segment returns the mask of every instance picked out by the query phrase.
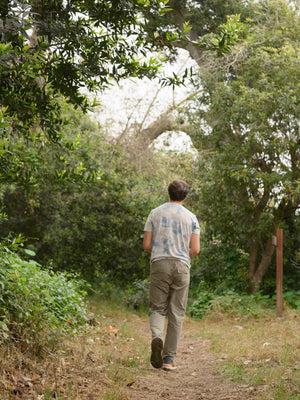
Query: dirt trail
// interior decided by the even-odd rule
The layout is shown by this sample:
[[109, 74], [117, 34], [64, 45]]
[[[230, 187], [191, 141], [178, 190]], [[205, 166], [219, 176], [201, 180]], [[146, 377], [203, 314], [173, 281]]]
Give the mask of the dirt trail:
[[177, 360], [177, 369], [174, 371], [165, 371], [161, 369], [155, 369], [150, 365], [145, 366], [141, 373], [127, 391], [128, 400], [157, 400], [161, 399], [180, 400], [253, 400], [257, 399], [257, 393], [255, 393], [254, 388], [244, 384], [238, 384], [230, 382], [226, 382], [217, 368], [217, 364], [222, 361], [216, 359], [212, 352], [209, 351], [210, 344], [208, 340], [204, 340], [200, 338], [194, 339], [197, 332], [193, 327], [183, 328], [183, 332], [178, 350]]
[[[76, 336], [67, 343], [63, 351], [47, 355], [44, 359], [35, 361], [29, 358], [16, 356], [0, 361], [0, 400], [47, 400], [51, 399], [66, 400], [164, 400], [258, 400], [260, 394], [258, 390], [247, 385], [226, 381], [217, 367], [223, 362], [210, 349], [210, 341], [202, 339], [198, 322], [187, 319], [184, 324], [176, 360], [177, 370], [168, 372], [161, 369], [154, 369], [149, 362], [151, 340], [148, 319], [134, 314], [129, 317], [122, 314], [118, 317], [109, 315], [109, 310], [107, 315], [101, 315], [95, 326], [90, 326], [82, 335]], [[130, 364], [138, 359], [135, 365]], [[112, 328], [111, 323], [118, 328]]]

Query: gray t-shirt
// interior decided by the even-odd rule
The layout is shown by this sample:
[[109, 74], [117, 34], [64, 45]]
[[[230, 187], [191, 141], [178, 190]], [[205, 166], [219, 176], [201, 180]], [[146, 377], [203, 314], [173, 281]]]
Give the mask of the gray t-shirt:
[[152, 210], [149, 215], [145, 224], [144, 231], [149, 231], [153, 233], [152, 242], [151, 262], [161, 259], [168, 258], [175, 258], [183, 261], [190, 267], [189, 245], [192, 233], [199, 234], [200, 236], [200, 229], [198, 221], [195, 215], [178, 203], [168, 202]]

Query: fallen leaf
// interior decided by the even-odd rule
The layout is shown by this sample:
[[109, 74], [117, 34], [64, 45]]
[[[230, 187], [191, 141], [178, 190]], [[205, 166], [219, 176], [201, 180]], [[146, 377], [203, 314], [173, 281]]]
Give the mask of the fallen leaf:
[[110, 325], [109, 326], [109, 331], [113, 333], [117, 333], [118, 331], [116, 328]]
[[271, 343], [267, 342], [266, 341], [263, 345], [263, 347], [265, 347], [271, 345]]

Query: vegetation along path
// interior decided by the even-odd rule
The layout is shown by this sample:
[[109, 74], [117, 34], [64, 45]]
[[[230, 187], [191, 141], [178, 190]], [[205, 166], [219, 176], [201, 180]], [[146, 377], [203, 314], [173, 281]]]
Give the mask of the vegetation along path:
[[300, 322], [299, 313], [286, 312], [285, 318], [279, 321], [273, 316], [266, 316], [262, 318], [239, 319], [231, 315], [215, 314], [210, 318], [200, 321], [194, 321], [187, 317], [185, 320], [177, 358], [177, 370], [168, 372], [161, 369], [154, 369], [150, 364], [150, 334], [147, 315], [131, 312], [126, 308], [98, 302], [93, 307], [98, 316], [82, 331], [55, 347], [52, 352], [46, 351], [42, 358], [34, 359], [29, 354], [12, 352], [0, 361], [0, 400], [53, 400], [158, 400], [162, 399], [179, 400], [299, 400], [300, 366], [299, 362], [300, 342], [299, 336]]

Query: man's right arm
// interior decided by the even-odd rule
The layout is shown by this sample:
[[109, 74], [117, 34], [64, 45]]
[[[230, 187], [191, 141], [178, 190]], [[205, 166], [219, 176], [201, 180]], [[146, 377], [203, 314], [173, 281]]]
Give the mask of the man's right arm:
[[200, 251], [200, 235], [198, 234], [192, 233], [191, 237], [190, 244], [189, 254], [191, 258], [197, 255]]

